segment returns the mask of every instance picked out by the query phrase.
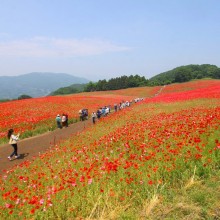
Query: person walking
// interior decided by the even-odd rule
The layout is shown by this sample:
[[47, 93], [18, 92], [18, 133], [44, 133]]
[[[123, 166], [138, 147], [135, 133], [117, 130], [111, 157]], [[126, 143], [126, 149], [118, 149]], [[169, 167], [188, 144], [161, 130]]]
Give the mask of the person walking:
[[62, 120], [61, 118], [62, 123], [62, 127], [66, 127], [66, 116], [63, 112], [62, 116]]
[[15, 155], [16, 160], [20, 155], [18, 155], [17, 150], [18, 149], [17, 142], [19, 139], [19, 134], [17, 135], [12, 134], [15, 132], [13, 131], [15, 130], [11, 129], [9, 130], [8, 131], [8, 135], [7, 135], [9, 140], [9, 144], [12, 146], [14, 150], [10, 156], [7, 157], [9, 158], [7, 159], [12, 160], [12, 157]]
[[68, 127], [68, 114], [66, 113], [65, 117], [66, 115], [66, 127]]
[[105, 114], [106, 116], [109, 115], [110, 111], [110, 109], [111, 108], [107, 107], [105, 109]]
[[94, 111], [92, 114], [92, 120], [93, 124], [95, 124], [96, 114]]
[[98, 109], [96, 114], [98, 119], [100, 119], [101, 115], [101, 111]]
[[79, 117], [80, 121], [84, 121], [83, 120], [82, 110], [79, 110]]
[[61, 118], [59, 114], [58, 114], [56, 118], [57, 128], [61, 128], [60, 129], [62, 128], [61, 123]]

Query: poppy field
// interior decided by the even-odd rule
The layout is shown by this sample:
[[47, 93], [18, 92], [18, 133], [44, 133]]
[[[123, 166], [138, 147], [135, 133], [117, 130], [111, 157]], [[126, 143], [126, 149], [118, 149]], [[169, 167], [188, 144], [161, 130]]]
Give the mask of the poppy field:
[[[155, 97], [149, 96], [143, 101], [103, 118], [95, 125], [72, 137], [61, 144], [57, 145], [38, 157], [24, 162], [10, 170], [4, 173], [0, 181], [0, 219], [190, 219], [220, 219], [220, 174], [220, 80], [202, 80], [188, 83], [164, 86]], [[61, 104], [55, 96], [52, 110], [48, 100], [47, 113], [41, 107], [41, 113], [46, 117], [39, 121], [53, 117], [55, 106]], [[99, 99], [96, 95], [94, 108], [106, 101], [100, 93]], [[112, 96], [108, 94], [105, 98], [110, 97], [112, 102], [122, 101], [123, 96], [119, 95]], [[79, 97], [78, 104], [84, 106], [81, 96], [70, 96], [71, 101]], [[136, 95], [133, 89], [134, 96], [126, 96], [132, 98], [144, 93], [144, 86], [141, 91], [139, 87]], [[60, 99], [67, 106], [65, 99]], [[30, 112], [35, 110], [30, 108]], [[86, 101], [90, 100], [87, 96]]]
[[72, 123], [79, 119], [79, 110], [83, 108], [88, 108], [90, 114], [95, 111], [100, 107], [107, 105], [114, 105], [114, 103], [118, 103], [124, 100], [129, 100], [133, 98], [129, 96], [114, 95], [98, 95], [88, 96], [85, 94], [83, 95], [59, 96], [51, 97], [47, 97], [37, 98], [15, 101], [4, 103], [0, 103], [0, 109], [1, 115], [4, 120], [1, 120], [0, 125], [0, 143], [7, 142], [6, 135], [7, 137], [7, 132], [10, 128], [14, 128], [15, 133], [21, 133], [21, 139], [32, 136], [49, 131], [54, 130], [56, 127], [55, 118], [57, 114], [67, 113], [69, 117], [69, 122]]

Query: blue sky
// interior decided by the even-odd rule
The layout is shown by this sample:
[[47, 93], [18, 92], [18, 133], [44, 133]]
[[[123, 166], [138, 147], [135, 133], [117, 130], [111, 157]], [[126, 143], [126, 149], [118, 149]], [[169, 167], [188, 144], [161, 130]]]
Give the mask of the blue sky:
[[60, 72], [82, 77], [95, 81], [125, 75], [138, 74], [147, 78], [182, 65], [195, 64], [213, 64], [220, 67], [220, 0], [214, 0], [18, 0], [0, 0], [0, 76], [11, 75], [19, 75], [32, 72]]

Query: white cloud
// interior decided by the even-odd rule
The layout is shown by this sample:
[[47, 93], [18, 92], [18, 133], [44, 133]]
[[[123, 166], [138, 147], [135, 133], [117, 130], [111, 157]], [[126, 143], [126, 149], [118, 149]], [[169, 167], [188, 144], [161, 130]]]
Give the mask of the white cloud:
[[125, 51], [130, 49], [129, 47], [119, 46], [107, 41], [100, 40], [94, 39], [84, 39], [80, 40], [76, 39], [61, 39], [41, 37], [37, 37], [25, 40], [21, 40], [5, 41], [0, 42], [0, 56], [5, 57], [48, 57], [46, 58], [62, 57], [85, 56], [102, 54], [112, 52], [116, 52]]

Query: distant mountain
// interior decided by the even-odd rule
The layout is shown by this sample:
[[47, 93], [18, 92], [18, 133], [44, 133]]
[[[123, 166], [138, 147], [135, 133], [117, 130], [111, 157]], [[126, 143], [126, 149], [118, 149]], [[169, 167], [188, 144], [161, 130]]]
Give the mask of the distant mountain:
[[53, 91], [59, 89], [57, 88], [68, 86], [72, 84], [84, 84], [90, 82], [87, 79], [63, 73], [53, 73], [33, 72], [35, 73], [30, 73], [22, 75], [16, 76], [0, 76], [0, 99], [12, 99], [16, 98], [21, 95], [24, 94], [28, 95], [32, 97], [38, 97], [45, 96], [49, 94]]

